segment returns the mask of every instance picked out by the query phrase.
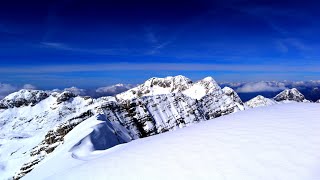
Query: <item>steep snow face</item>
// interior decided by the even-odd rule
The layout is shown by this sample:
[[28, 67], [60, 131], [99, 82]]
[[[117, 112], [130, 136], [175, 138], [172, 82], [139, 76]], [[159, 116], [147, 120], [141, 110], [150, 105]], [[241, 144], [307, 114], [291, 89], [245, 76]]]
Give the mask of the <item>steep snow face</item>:
[[192, 84], [191, 80], [183, 76], [179, 75], [180, 76], [171, 77], [171, 76], [164, 78], [152, 78], [148, 80], [143, 84], [142, 84], [123, 93], [116, 95], [117, 99], [122, 100], [127, 100], [141, 97], [145, 96], [149, 96], [162, 94], [177, 93], [189, 88]]
[[217, 91], [221, 91], [221, 89], [220, 87], [212, 77], [207, 77], [195, 83], [187, 89], [182, 92], [184, 94], [194, 99], [200, 100], [201, 98], [210, 93]]
[[311, 102], [307, 100], [306, 100], [303, 94], [302, 94], [295, 88], [291, 88], [293, 89], [287, 89], [283, 91], [277, 95], [273, 98], [274, 100], [279, 102], [280, 101], [288, 101], [305, 102]]
[[266, 98], [263, 96], [259, 95], [254, 98], [246, 102], [245, 105], [251, 108], [254, 108], [263, 106], [267, 106], [276, 104], [276, 101], [272, 100], [273, 99]]
[[49, 96], [49, 94], [44, 91], [38, 90], [29, 90], [23, 89], [21, 90], [8, 95], [4, 99], [0, 101], [0, 109], [5, 109], [9, 108], [25, 106], [32, 105], [32, 106], [38, 103]]
[[134, 141], [105, 150], [97, 150], [93, 144], [104, 137], [98, 137], [93, 141], [86, 137], [96, 128], [92, 128], [96, 121], [87, 121], [79, 125], [67, 135], [65, 143], [49, 156], [47, 160], [37, 166], [33, 171], [26, 175], [24, 179], [102, 179], [106, 177], [113, 179], [147, 179], [151, 177], [156, 180], [171, 179], [215, 179], [219, 180], [226, 179], [247, 179], [252, 180], [259, 179], [263, 180], [278, 179], [306, 180], [319, 178], [320, 158], [319, 154], [320, 148], [320, 133], [319, 104], [291, 103], [289, 104], [280, 104], [263, 108], [258, 108], [222, 117], [176, 131]]
[[[39, 96], [44, 92], [32, 91], [25, 93], [25, 91], [18, 91], [20, 95], [23, 92], [24, 96], [19, 96], [11, 95], [8, 97], [22, 97], [29, 100], [28, 102], [34, 103], [34, 99], [40, 102], [36, 104], [29, 104], [29, 106], [22, 106], [18, 108], [16, 107], [6, 109], [0, 113], [0, 167], [1, 165], [0, 171], [1, 177], [6, 178], [12, 177], [14, 173], [18, 171], [21, 166], [30, 158], [31, 154], [30, 150], [39, 144], [44, 138], [48, 131], [57, 125], [75, 117], [79, 116], [85, 112], [92, 109], [93, 110], [96, 105], [94, 99], [83, 97], [75, 97], [75, 95], [69, 92], [58, 93], [54, 93], [41, 101], [40, 100], [44, 96]], [[18, 98], [12, 98], [15, 103]], [[42, 97], [40, 98], [34, 98], [36, 97]], [[34, 92], [39, 92], [35, 94]]]

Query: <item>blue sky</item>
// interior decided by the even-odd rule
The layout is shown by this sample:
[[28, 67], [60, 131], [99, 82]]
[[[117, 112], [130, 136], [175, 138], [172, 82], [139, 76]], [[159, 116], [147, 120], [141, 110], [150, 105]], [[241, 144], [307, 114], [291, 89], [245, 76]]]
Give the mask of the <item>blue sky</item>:
[[164, 76], [182, 74], [195, 80], [208, 76], [212, 76], [219, 81], [293, 80], [303, 80], [320, 79], [320, 35], [320, 25], [318, 8], [320, 3], [316, 1], [284, 1], [280, 0], [258, 1], [233, 0], [229, 1], [218, 1], [196, 0], [183, 1], [173, 0], [97, 0], [33, 1], [13, 0], [0, 5], [0, 83], [5, 83], [18, 85], [31, 84], [41, 88], [60, 88], [72, 86], [87, 88], [120, 83], [139, 83], [153, 76]]

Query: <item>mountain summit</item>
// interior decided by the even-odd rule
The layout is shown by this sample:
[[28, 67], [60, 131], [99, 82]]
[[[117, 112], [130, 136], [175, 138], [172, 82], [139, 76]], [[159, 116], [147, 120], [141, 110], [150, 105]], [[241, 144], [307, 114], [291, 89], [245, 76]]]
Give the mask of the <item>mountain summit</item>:
[[182, 91], [187, 89], [192, 85], [192, 81], [184, 76], [180, 75], [172, 77], [173, 76], [171, 76], [163, 78], [159, 78], [155, 77], [149, 79], [142, 84], [136, 87], [124, 92], [117, 95], [116, 94], [117, 99], [122, 100], [128, 100], [145, 96], [149, 96], [162, 94], [175, 93], [182, 92]]
[[273, 98], [274, 100], [279, 102], [280, 101], [288, 101], [305, 102], [309, 102], [309, 101], [305, 99], [304, 95], [297, 90], [296, 88], [291, 88], [293, 89], [288, 89], [284, 90]]

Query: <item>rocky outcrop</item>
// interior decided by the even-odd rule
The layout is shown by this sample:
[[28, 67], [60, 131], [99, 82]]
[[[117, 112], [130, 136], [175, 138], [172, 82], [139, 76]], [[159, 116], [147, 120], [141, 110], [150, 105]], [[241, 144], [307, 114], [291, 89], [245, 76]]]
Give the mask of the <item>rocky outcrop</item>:
[[228, 87], [225, 87], [221, 90], [223, 91], [225, 95], [229, 96], [233, 101], [240, 104], [241, 105], [243, 105], [243, 103], [240, 97], [239, 96], [232, 88]]
[[296, 88], [291, 88], [293, 89], [287, 89], [281, 92], [273, 98], [274, 100], [279, 102], [280, 101], [288, 101], [305, 102], [311, 102], [307, 100], [306, 100], [303, 94], [299, 92]]
[[27, 90], [23, 89], [19, 91], [11, 94], [6, 97], [2, 100], [0, 102], [0, 109], [4, 109], [16, 107], [29, 106], [29, 105], [33, 106], [49, 96], [49, 94], [44, 91], [38, 90]]
[[72, 98], [76, 97], [77, 95], [69, 91], [65, 91], [63, 92], [57, 96], [57, 102], [60, 103], [67, 101]]

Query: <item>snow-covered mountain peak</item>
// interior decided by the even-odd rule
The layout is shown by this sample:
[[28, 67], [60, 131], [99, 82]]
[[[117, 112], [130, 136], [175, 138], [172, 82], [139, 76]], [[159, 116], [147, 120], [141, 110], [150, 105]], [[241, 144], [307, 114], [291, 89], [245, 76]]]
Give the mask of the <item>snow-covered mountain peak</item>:
[[266, 97], [259, 95], [255, 97], [245, 103], [245, 105], [251, 108], [259, 107], [263, 106], [267, 106], [271, 105], [276, 104], [276, 102], [268, 98], [264, 98]]
[[320, 103], [320, 99], [316, 101], [316, 103]]
[[34, 105], [38, 103], [49, 96], [50, 95], [46, 92], [41, 90], [31, 90], [23, 89], [16, 92], [10, 94], [0, 101], [0, 108], [4, 109], [16, 107], [26, 106], [30, 105]]
[[142, 84], [125, 92], [121, 93], [116, 96], [118, 100], [125, 100], [137, 98], [144, 96], [149, 96], [154, 95], [165, 94], [181, 92], [187, 89], [192, 85], [192, 81], [184, 76], [180, 75], [176, 76], [169, 76], [164, 78], [160, 78], [154, 77], [149, 79]]
[[303, 94], [299, 92], [296, 88], [291, 88], [293, 89], [288, 89], [284, 90], [277, 95], [273, 98], [276, 101], [288, 101], [305, 102], [311, 102], [307, 100], [306, 100]]
[[193, 82], [188, 78], [187, 77], [180, 75], [176, 75], [178, 76], [169, 76], [164, 78], [160, 78], [156, 77], [151, 78], [144, 83], [144, 85], [148, 86], [158, 86], [164, 88], [171, 88], [171, 92], [175, 93], [176, 92], [180, 92], [189, 86]]
[[209, 76], [202, 79], [202, 81], [205, 81], [214, 82], [216, 81], [212, 78], [214, 77]]

